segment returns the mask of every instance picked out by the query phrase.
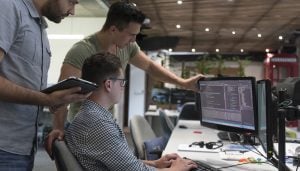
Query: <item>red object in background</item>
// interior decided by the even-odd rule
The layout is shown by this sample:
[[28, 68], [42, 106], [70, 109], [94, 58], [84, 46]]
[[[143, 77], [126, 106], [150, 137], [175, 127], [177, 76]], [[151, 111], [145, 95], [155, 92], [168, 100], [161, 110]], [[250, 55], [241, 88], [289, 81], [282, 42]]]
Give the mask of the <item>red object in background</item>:
[[298, 58], [296, 54], [274, 54], [268, 53], [264, 62], [264, 69], [265, 79], [269, 79], [272, 81], [272, 85], [276, 85], [276, 83], [282, 79], [289, 77], [298, 77]]
[[[264, 74], [265, 79], [270, 79], [272, 83], [273, 86], [276, 86], [276, 83], [280, 81], [282, 79], [284, 79], [288, 77], [298, 77], [299, 73], [298, 72], [298, 58], [296, 54], [274, 54], [268, 53], [264, 62]], [[298, 126], [298, 122], [297, 120], [295, 121], [287, 121], [286, 124], [287, 127], [296, 127]]]

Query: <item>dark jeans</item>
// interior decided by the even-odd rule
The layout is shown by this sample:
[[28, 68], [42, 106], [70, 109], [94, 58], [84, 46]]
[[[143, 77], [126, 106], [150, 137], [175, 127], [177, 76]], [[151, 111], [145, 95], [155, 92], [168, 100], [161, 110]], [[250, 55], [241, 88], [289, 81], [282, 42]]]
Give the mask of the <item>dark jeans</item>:
[[33, 170], [34, 162], [34, 154], [30, 155], [20, 155], [7, 152], [0, 150], [0, 171], [31, 171]]

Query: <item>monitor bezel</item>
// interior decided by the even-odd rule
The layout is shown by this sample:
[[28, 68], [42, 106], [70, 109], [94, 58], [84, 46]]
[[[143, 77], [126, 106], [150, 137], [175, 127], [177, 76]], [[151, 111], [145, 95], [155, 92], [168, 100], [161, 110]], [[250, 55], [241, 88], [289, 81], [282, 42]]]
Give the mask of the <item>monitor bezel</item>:
[[231, 80], [235, 81], [238, 80], [248, 80], [251, 82], [252, 92], [253, 102], [254, 122], [254, 129], [243, 128], [239, 128], [231, 126], [218, 124], [213, 123], [209, 123], [202, 120], [201, 100], [201, 96], [200, 93], [198, 93], [196, 101], [200, 116], [200, 124], [203, 126], [215, 129], [224, 131], [233, 132], [241, 134], [247, 134], [249, 133], [253, 135], [258, 135], [258, 115], [257, 106], [256, 87], [256, 81], [255, 77], [208, 77], [204, 78], [202, 78], [197, 81], [197, 86], [200, 91], [200, 82], [203, 81], [226, 81]]
[[[267, 155], [267, 158], [270, 159], [273, 155], [273, 149], [274, 151], [273, 145], [273, 141], [274, 129], [276, 129], [274, 122], [276, 122], [275, 116], [273, 115], [274, 113], [274, 111], [272, 99], [272, 85], [270, 80], [265, 79], [263, 80], [258, 80], [257, 83], [257, 89], [259, 84], [264, 85], [266, 96], [265, 98], [266, 102], [266, 108], [265, 106], [266, 112], [266, 142], [266, 148], [263, 144], [262, 146], [265, 151]], [[260, 130], [260, 128], [258, 128], [258, 136], [260, 140], [260, 134], [259, 136]], [[257, 97], [258, 99], [258, 96]], [[259, 123], [259, 120], [258, 121]]]

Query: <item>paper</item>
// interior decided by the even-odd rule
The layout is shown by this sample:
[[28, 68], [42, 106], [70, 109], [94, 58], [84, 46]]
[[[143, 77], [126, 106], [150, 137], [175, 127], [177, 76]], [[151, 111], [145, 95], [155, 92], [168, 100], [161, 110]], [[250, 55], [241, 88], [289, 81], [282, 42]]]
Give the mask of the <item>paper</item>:
[[215, 153], [216, 153], [220, 152], [220, 148], [216, 149], [208, 149], [204, 146], [202, 149], [199, 145], [194, 145], [190, 146], [189, 144], [180, 144], [178, 147], [178, 151], [185, 151], [200, 152]]

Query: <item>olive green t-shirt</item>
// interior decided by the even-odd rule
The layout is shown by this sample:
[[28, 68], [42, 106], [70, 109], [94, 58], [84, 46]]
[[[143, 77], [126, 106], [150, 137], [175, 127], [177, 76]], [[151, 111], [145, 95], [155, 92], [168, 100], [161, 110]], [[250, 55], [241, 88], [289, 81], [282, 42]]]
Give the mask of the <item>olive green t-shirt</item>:
[[[93, 34], [74, 44], [71, 49], [67, 53], [63, 63], [65, 64], [69, 64], [81, 70], [82, 67], [85, 59], [99, 52], [103, 51], [98, 40], [96, 36], [96, 33]], [[134, 57], [139, 51], [140, 49], [136, 42], [133, 43], [131, 43], [127, 46], [121, 49], [117, 47], [117, 52], [116, 57], [117, 55], [120, 59], [122, 64], [123, 71], [126, 67], [130, 58]], [[70, 106], [68, 114], [68, 122], [72, 122], [74, 118], [80, 107], [81, 103], [74, 103], [70, 105]]]

